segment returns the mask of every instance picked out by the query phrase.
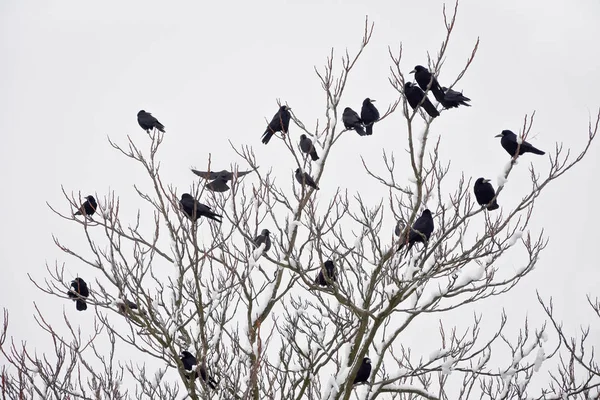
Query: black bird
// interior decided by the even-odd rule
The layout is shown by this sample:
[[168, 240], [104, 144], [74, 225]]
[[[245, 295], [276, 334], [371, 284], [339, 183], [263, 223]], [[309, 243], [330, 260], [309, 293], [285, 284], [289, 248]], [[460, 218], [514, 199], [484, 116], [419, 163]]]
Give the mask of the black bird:
[[[334, 263], [330, 260], [326, 260], [324, 264], [324, 269], [322, 267], [314, 282], [321, 286], [330, 286], [328, 280], [331, 282], [336, 282], [337, 280]], [[323, 271], [324, 271], [325, 269], [325, 275]]]
[[373, 131], [373, 124], [379, 120], [380, 116], [379, 112], [375, 106], [371, 104], [377, 100], [371, 100], [370, 98], [366, 98], [363, 102], [361, 112], [361, 119], [364, 124], [366, 128], [366, 135], [372, 135]]
[[361, 365], [354, 380], [353, 384], [363, 383], [368, 381], [370, 376], [371, 370], [371, 360], [367, 357], [366, 356], [363, 360]]
[[398, 220], [396, 225], [395, 228], [394, 233], [396, 236], [400, 236], [402, 231], [402, 221]]
[[156, 129], [163, 133], [165, 132], [164, 125], [159, 122], [152, 114], [144, 111], [145, 110], [140, 110], [137, 115], [138, 123], [144, 130], [148, 132], [153, 129], [157, 128]]
[[86, 216], [90, 216], [94, 214], [96, 210], [97, 206], [97, 203], [95, 199], [92, 195], [90, 195], [86, 197], [86, 201], [81, 205], [79, 209], [74, 215], [80, 215], [85, 214]]
[[[190, 371], [194, 370], [190, 377], [192, 379], [197, 379], [198, 375], [197, 371], [193, 368], [197, 363], [197, 358], [187, 351], [181, 351], [180, 358], [184, 366], [184, 370]], [[199, 369], [200, 371], [200, 375], [203, 381], [206, 382], [211, 389], [216, 389], [218, 383], [211, 377], [207, 380], [207, 376], [206, 369], [202, 364]]]
[[302, 172], [300, 168], [297, 168], [295, 172], [295, 176], [297, 181], [304, 186], [305, 184], [315, 189], [315, 190], [319, 190], [319, 188], [314, 180], [308, 173], [304, 172]]
[[211, 211], [211, 207], [210, 207], [199, 202], [195, 199], [188, 193], [184, 193], [181, 197], [180, 204], [182, 210], [189, 218], [195, 222], [202, 216], [220, 223], [222, 222], [222, 215], [217, 214]]
[[424, 110], [433, 118], [434, 118], [440, 115], [436, 108], [426, 96], [424, 92], [417, 86], [410, 82], [406, 82], [404, 86], [404, 93], [407, 100], [410, 106], [414, 109], [418, 106], [424, 96], [426, 98], [421, 105]]
[[83, 311], [87, 309], [87, 305], [85, 300], [89, 295], [89, 290], [85, 281], [81, 278], [77, 277], [76, 279], [71, 282], [71, 288], [67, 293], [68, 297], [76, 301], [76, 309], [79, 311]]
[[414, 70], [409, 73], [415, 73], [415, 78], [418, 84], [423, 91], [425, 91], [430, 83], [431, 80], [433, 79], [430, 89], [437, 101], [441, 103], [443, 102], [445, 94], [437, 80], [429, 71], [428, 69], [420, 65], [416, 65]]
[[474, 191], [476, 199], [479, 205], [486, 206], [488, 211], [495, 210], [499, 208], [499, 206], [494, 198], [496, 194], [494, 189], [489, 179], [485, 179], [481, 177], [476, 180], [474, 187]]
[[291, 116], [289, 110], [292, 108], [282, 105], [279, 110], [274, 116], [263, 134], [262, 139], [262, 143], [267, 144], [273, 135], [278, 132], [288, 133], [289, 124]]
[[531, 153], [544, 156], [545, 152], [538, 149], [533, 146], [528, 142], [524, 141], [519, 145], [517, 141], [517, 137], [512, 131], [508, 130], [504, 130], [499, 134], [494, 137], [501, 137], [501, 144], [504, 149], [513, 157], [517, 154], [517, 148], [519, 147], [519, 155], [523, 155], [525, 153]]
[[224, 192], [230, 189], [231, 188], [227, 185], [227, 181], [226, 178], [222, 177], [218, 177], [218, 178], [206, 184], [205, 187], [209, 190], [215, 192]]
[[346, 129], [354, 129], [361, 137], [366, 135], [363, 124], [358, 114], [353, 110], [350, 107], [346, 107], [343, 112], [342, 120]]
[[320, 158], [319, 157], [313, 144], [312, 140], [309, 138], [304, 134], [303, 133], [300, 137], [300, 143], [299, 141], [300, 148], [304, 153], [309, 154], [310, 154], [312, 161], [316, 161]]
[[259, 247], [264, 243], [265, 243], [265, 247], [263, 251], [264, 252], [266, 253], [271, 247], [270, 231], [267, 229], [263, 229], [259, 235], [254, 239], [255, 248]]
[[441, 103], [445, 109], [456, 108], [460, 105], [466, 106], [470, 107], [471, 105], [467, 103], [470, 99], [463, 95], [462, 92], [455, 91], [451, 89], [447, 89], [446, 87], [441, 87], [444, 92], [444, 98]]
[[210, 180], [215, 180], [219, 178], [223, 178], [226, 182], [232, 180], [234, 176], [241, 177], [246, 175], [254, 171], [254, 170], [243, 171], [231, 172], [227, 170], [217, 171], [218, 172], [210, 171], [202, 171], [191, 169], [193, 173], [205, 179]]
[[129, 300], [125, 297], [123, 297], [123, 298], [116, 302], [118, 309], [121, 314], [125, 314], [130, 310], [137, 310], [138, 308], [137, 304]]
[[408, 251], [413, 247], [414, 243], [420, 242], [426, 245], [434, 229], [434, 224], [431, 212], [429, 209], [425, 209], [420, 217], [416, 220], [411, 229], [408, 235], [408, 240], [404, 240], [407, 238], [402, 238], [398, 251], [408, 242], [409, 246]]

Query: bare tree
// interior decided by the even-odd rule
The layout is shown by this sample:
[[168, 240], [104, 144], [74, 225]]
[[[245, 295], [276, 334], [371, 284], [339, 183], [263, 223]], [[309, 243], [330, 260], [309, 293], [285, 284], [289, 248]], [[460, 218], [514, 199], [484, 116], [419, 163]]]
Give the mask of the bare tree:
[[[438, 105], [441, 116], [434, 119], [406, 104], [401, 45], [398, 52], [390, 51], [391, 87], [398, 92], [397, 100], [386, 108], [377, 124], [398, 110], [406, 122], [407, 156], [383, 152], [384, 171], [363, 161], [366, 172], [381, 189], [382, 201], [371, 205], [359, 194], [337, 189], [330, 199], [293, 178], [278, 182], [272, 170], [259, 169], [252, 148], [232, 146], [253, 174], [237, 177], [234, 164], [230, 191], [219, 193], [208, 190], [201, 179], [185, 190], [163, 182], [160, 173], [160, 144], [171, 139], [155, 129], [139, 142], [129, 137], [125, 145], [109, 139], [116, 152], [143, 166], [149, 178], [147, 187], [134, 185], [143, 207], [134, 220], [120, 214], [120, 199], [113, 193], [99, 197], [96, 213], [89, 217], [72, 215], [61, 206], [50, 205], [55, 214], [81, 227], [89, 248], [79, 251], [55, 237], [55, 244], [82, 268], [90, 289], [87, 312], [95, 313], [94, 327], [76, 327], [66, 311], [60, 328], [52, 325], [36, 307], [36, 321], [54, 342], [54, 352], [37, 353], [9, 338], [7, 309], [0, 344], [5, 360], [1, 384], [3, 398], [92, 399], [178, 399], [183, 398], [264, 399], [339, 399], [360, 398], [493, 399], [556, 398], [583, 393], [598, 385], [598, 365], [562, 335], [555, 345], [547, 344], [547, 325], [531, 328], [526, 321], [520, 332], [506, 332], [507, 315], [499, 315], [492, 334], [482, 333], [482, 315], [475, 315], [467, 331], [439, 323], [440, 346], [426, 356], [401, 341], [403, 335], [427, 316], [450, 312], [493, 296], [504, 296], [532, 271], [548, 242], [545, 235], [527, 230], [535, 202], [547, 186], [583, 159], [597, 133], [600, 113], [590, 123], [586, 146], [574, 157], [559, 144], [547, 158], [548, 172], [542, 175], [530, 164], [531, 187], [516, 206], [490, 214], [472, 200], [472, 180], [462, 175], [451, 194], [443, 191], [451, 166], [443, 160], [443, 142], [430, 137], [430, 126], [443, 120], [445, 111]], [[372, 36], [373, 26], [367, 19], [358, 51], [343, 53], [339, 71], [333, 49], [323, 69], [314, 68], [326, 96], [325, 113], [312, 130], [292, 111], [294, 126], [321, 147], [319, 162], [314, 163], [298, 148], [296, 134], [280, 133], [270, 146], [285, 145], [292, 161], [318, 183], [327, 171], [329, 155], [344, 136], [354, 134], [340, 125], [346, 83]], [[539, 389], [528, 385], [544, 361], [559, 353], [562, 343], [591, 377], [577, 384], [565, 362], [548, 376], [555, 384]], [[47, 265], [48, 277], [43, 283], [30, 278], [41, 291], [67, 300], [70, 281], [59, 263]], [[182, 210], [179, 199], [185, 191], [223, 215], [223, 224], [202, 217], [194, 224]], [[427, 242], [396, 249], [409, 238], [411, 227], [425, 208], [432, 212], [436, 229]], [[443, 14], [447, 33], [435, 57], [429, 57], [429, 69], [439, 77], [458, 11], [457, 2], [450, 15]], [[499, 271], [498, 261], [513, 246], [520, 246], [527, 252], [518, 271]], [[508, 159], [496, 196], [500, 196], [513, 169], [523, 167], [517, 156]], [[372, 368], [368, 384], [353, 385], [364, 358], [369, 356]], [[458, 83], [470, 67], [480, 43], [477, 39], [463, 69], [449, 87]], [[518, 142], [527, 138], [534, 122], [534, 113], [524, 119]], [[83, 196], [62, 191], [74, 210], [79, 209]], [[389, 235], [385, 221], [399, 221], [400, 237]], [[197, 358], [188, 370], [179, 355], [185, 349]], [[395, 171], [399, 165], [410, 168], [411, 176], [405, 184]], [[270, 231], [271, 248], [254, 240], [265, 229]], [[140, 356], [135, 361], [122, 356], [124, 350]], [[333, 261], [335, 274], [323, 267], [327, 260]], [[545, 309], [560, 334], [550, 306]], [[473, 221], [484, 215], [483, 229]], [[214, 170], [209, 158], [206, 169]]]

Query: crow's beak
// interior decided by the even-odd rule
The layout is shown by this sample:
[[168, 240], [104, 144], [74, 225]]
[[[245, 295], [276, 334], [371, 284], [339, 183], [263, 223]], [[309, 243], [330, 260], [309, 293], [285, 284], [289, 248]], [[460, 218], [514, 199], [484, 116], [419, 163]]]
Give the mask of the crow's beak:
[[503, 135], [501, 134], [499, 134], [495, 136], [496, 138], [501, 137], [503, 137]]
[[416, 72], [417, 71], [413, 70], [408, 73], [411, 74], [412, 74]]
[[287, 106], [286, 105], [286, 110], [288, 110], [288, 111], [292, 109], [291, 107]]
[[376, 102], [377, 101], [373, 99], [369, 100], [372, 102]]

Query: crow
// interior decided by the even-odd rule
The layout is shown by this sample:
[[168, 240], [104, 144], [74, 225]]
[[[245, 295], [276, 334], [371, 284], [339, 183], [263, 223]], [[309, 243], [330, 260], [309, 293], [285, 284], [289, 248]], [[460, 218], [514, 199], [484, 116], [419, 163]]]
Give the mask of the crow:
[[299, 141], [300, 148], [304, 153], [309, 154], [310, 154], [312, 161], [316, 161], [320, 158], [319, 157], [313, 144], [312, 140], [309, 138], [304, 134], [303, 133], [300, 137], [300, 143]]
[[363, 124], [358, 114], [353, 110], [349, 107], [346, 107], [343, 112], [342, 120], [346, 129], [354, 129], [360, 136], [364, 136], [368, 133], [365, 132]]
[[[316, 283], [321, 286], [330, 286], [330, 282], [336, 282], [337, 280], [334, 263], [330, 260], [326, 260], [324, 264], [324, 269], [322, 266], [318, 275], [315, 280], [315, 284]], [[324, 273], [325, 270], [325, 275]]]
[[188, 193], [184, 193], [181, 197], [180, 204], [182, 210], [191, 220], [195, 222], [202, 216], [220, 223], [222, 222], [222, 215], [217, 214], [211, 211], [211, 207], [210, 207], [199, 202], [195, 199]]
[[230, 189], [230, 188], [227, 184], [227, 179], [224, 177], [218, 177], [218, 178], [206, 184], [205, 187], [209, 190], [215, 192], [224, 192]]
[[501, 145], [512, 157], [516, 157], [517, 149], [519, 147], [519, 151], [518, 155], [522, 155], [525, 153], [531, 153], [544, 156], [545, 152], [538, 149], [533, 146], [528, 142], [524, 141], [519, 145], [517, 140], [517, 136], [513, 132], [509, 130], [504, 130], [499, 134], [494, 137], [501, 137]]
[[441, 103], [443, 102], [445, 94], [437, 80], [429, 71], [428, 69], [418, 64], [410, 73], [414, 73], [416, 81], [422, 90], [425, 92], [432, 79], [431, 87], [430, 89], [437, 101]]
[[305, 184], [315, 189], [315, 190], [319, 190], [319, 188], [314, 180], [308, 173], [304, 172], [302, 172], [300, 168], [297, 168], [295, 172], [295, 176], [297, 181], [304, 186]]
[[153, 129], [156, 129], [163, 133], [165, 132], [164, 127], [156, 118], [151, 115], [153, 114], [143, 111], [145, 110], [140, 110], [137, 115], [138, 122], [141, 127], [147, 132]]
[[496, 194], [494, 189], [489, 179], [485, 179], [481, 177], [476, 180], [474, 187], [474, 191], [476, 199], [479, 204], [483, 206], [487, 206], [487, 210], [491, 211], [499, 208], [499, 206], [494, 198]]
[[410, 106], [414, 109], [418, 106], [424, 96], [426, 98], [421, 105], [426, 112], [434, 118], [440, 115], [436, 108], [431, 102], [425, 95], [423, 91], [417, 86], [410, 82], [406, 82], [404, 88], [404, 93], [407, 100]]
[[442, 87], [442, 90], [445, 92], [443, 101], [441, 103], [445, 109], [456, 108], [462, 105], [470, 107], [471, 105], [467, 103], [470, 99], [463, 95], [462, 92], [455, 91], [451, 89], [447, 89], [446, 87]]
[[292, 108], [283, 105], [274, 116], [263, 134], [262, 139], [262, 143], [267, 144], [273, 135], [278, 132], [288, 133], [289, 124], [291, 116], [289, 110]]
[[398, 220], [394, 230], [394, 234], [397, 236], [400, 236], [403, 229], [402, 222], [402, 221]]
[[260, 234], [256, 237], [254, 241], [255, 247], [256, 248], [260, 247], [265, 242], [265, 246], [263, 252], [267, 253], [271, 247], [270, 231], [267, 229], [263, 229]]
[[[197, 365], [197, 358], [187, 351], [181, 351], [180, 358], [184, 366], [184, 370], [190, 371], [194, 370], [192, 374], [188, 377], [194, 380], [198, 378], [198, 374], [194, 367]], [[211, 377], [207, 380], [207, 374], [206, 369], [203, 364], [199, 368], [201, 377], [203, 381], [207, 383], [210, 388], [214, 390], [217, 388], [218, 382]]]
[[86, 216], [90, 216], [94, 214], [97, 208], [97, 203], [95, 199], [92, 195], [88, 195], [85, 202], [81, 205], [79, 209], [74, 215], [80, 215], [85, 214]]
[[404, 240], [407, 238], [403, 238], [398, 248], [398, 252], [408, 242], [409, 246], [408, 248], [409, 252], [415, 243], [420, 242], [426, 245], [434, 229], [434, 224], [431, 212], [429, 209], [425, 209], [422, 214], [415, 222], [408, 235], [408, 240]]
[[362, 362], [361, 366], [360, 366], [356, 376], [353, 383], [354, 384], [364, 383], [368, 381], [370, 376], [371, 370], [371, 360], [367, 357], [365, 357]]
[[118, 301], [116, 301], [116, 304], [120, 313], [122, 314], [126, 314], [130, 310], [137, 310], [138, 308], [137, 304], [129, 300], [125, 297], [124, 297]]
[[371, 104], [377, 100], [371, 100], [370, 98], [366, 98], [363, 102], [361, 112], [361, 119], [364, 124], [366, 128], [366, 135], [372, 135], [373, 131], [373, 124], [379, 120], [380, 116], [379, 112], [375, 106]]
[[239, 171], [231, 172], [227, 170], [217, 171], [219, 172], [209, 171], [202, 171], [191, 169], [193, 173], [205, 179], [210, 180], [215, 180], [222, 177], [226, 182], [232, 180], [234, 176], [241, 177], [247, 175], [255, 170]]
[[76, 309], [79, 311], [83, 311], [87, 309], [87, 305], [85, 300], [89, 295], [89, 290], [85, 281], [81, 278], [77, 277], [76, 279], [71, 282], [71, 288], [67, 293], [68, 297], [76, 301]]

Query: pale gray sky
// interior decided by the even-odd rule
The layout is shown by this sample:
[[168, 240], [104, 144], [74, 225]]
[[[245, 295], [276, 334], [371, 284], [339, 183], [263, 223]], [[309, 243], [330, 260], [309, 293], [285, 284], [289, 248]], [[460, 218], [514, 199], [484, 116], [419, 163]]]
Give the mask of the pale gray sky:
[[[307, 1], [215, 2], [105, 1], [100, 4], [77, 1], [52, 2], [4, 0], [0, 5], [0, 94], [1, 170], [5, 194], [0, 199], [2, 225], [0, 303], [11, 311], [11, 333], [17, 338], [37, 342], [32, 315], [32, 301], [36, 301], [49, 318], [59, 324], [63, 305], [74, 315], [74, 305], [32, 290], [26, 273], [46, 277], [44, 263], [65, 262], [70, 273], [86, 275], [82, 265], [60, 253], [52, 242], [51, 234], [84, 249], [79, 227], [56, 218], [46, 206], [46, 201], [64, 211], [68, 209], [60, 189], [105, 195], [110, 188], [121, 196], [124, 215], [134, 216], [139, 204], [131, 184], [147, 182], [141, 167], [122, 157], [108, 145], [106, 135], [123, 144], [127, 135], [145, 141], [135, 117], [140, 108], [151, 112], [166, 126], [167, 138], [162, 148], [163, 179], [184, 190], [195, 180], [188, 167], [205, 167], [209, 152], [219, 166], [238, 161], [226, 141], [253, 145], [263, 169], [274, 168], [281, 180], [290, 178], [293, 167], [276, 139], [266, 147], [259, 141], [266, 122], [277, 111], [276, 98], [287, 101], [308, 127], [323, 116], [325, 98], [312, 66], [322, 67], [332, 45], [339, 55], [347, 46], [351, 53], [359, 48], [365, 14], [376, 24], [372, 41], [352, 74], [342, 103], [358, 110], [364, 97], [375, 98], [381, 111], [398, 96], [388, 83], [390, 61], [386, 47], [404, 44], [403, 68], [406, 73], [417, 64], [426, 64], [426, 50], [435, 54], [444, 35], [440, 1]], [[589, 116], [600, 106], [597, 45], [600, 4], [594, 0], [563, 2], [508, 0], [493, 2], [463, 0], [440, 81], [453, 80], [464, 64], [478, 35], [481, 40], [479, 51], [470, 71], [456, 87], [472, 99], [472, 107], [445, 112], [432, 130], [442, 136], [442, 155], [451, 161], [454, 178], [463, 170], [467, 177], [487, 176], [495, 181], [508, 159], [495, 136], [503, 129], [519, 130], [525, 113], [537, 110], [532, 144], [550, 153], [558, 140], [577, 152], [585, 142]], [[596, 254], [598, 217], [595, 186], [600, 169], [596, 144], [586, 159], [572, 172], [549, 187], [537, 203], [531, 228], [544, 228], [551, 241], [537, 267], [513, 292], [502, 297], [502, 304], [486, 304], [489, 310], [504, 305], [516, 325], [526, 314], [539, 321], [540, 311], [534, 292], [538, 288], [544, 296], [554, 296], [557, 315], [575, 330], [579, 323], [589, 323], [585, 293], [596, 295], [600, 276]], [[388, 192], [367, 178], [360, 163], [360, 155], [382, 172], [381, 148], [403, 154], [407, 135], [399, 112], [376, 126], [373, 137], [361, 138], [350, 132], [338, 147], [321, 182], [323, 196], [337, 184], [352, 191], [369, 189], [372, 203]], [[503, 205], [514, 204], [529, 187], [526, 167], [531, 160], [542, 171], [548, 170], [546, 157], [524, 156], [498, 201]], [[517, 268], [521, 259], [508, 259], [505, 268]], [[84, 321], [93, 316], [76, 315]], [[300, 134], [294, 125], [291, 134]]]

